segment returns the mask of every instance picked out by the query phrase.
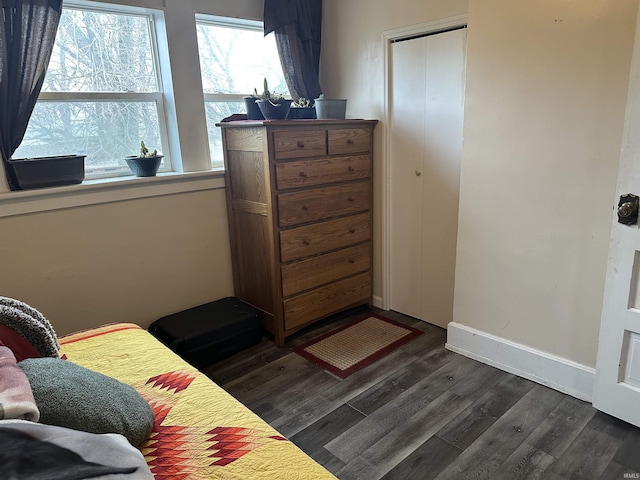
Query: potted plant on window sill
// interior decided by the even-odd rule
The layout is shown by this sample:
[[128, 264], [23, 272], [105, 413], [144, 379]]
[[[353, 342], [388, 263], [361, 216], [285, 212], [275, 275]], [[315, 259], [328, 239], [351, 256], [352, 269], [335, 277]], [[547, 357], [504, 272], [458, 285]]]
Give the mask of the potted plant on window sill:
[[158, 154], [157, 149], [150, 152], [142, 140], [140, 143], [140, 154], [136, 156], [129, 156], [125, 157], [125, 161], [136, 177], [151, 177], [156, 175], [161, 164], [163, 156]]
[[256, 102], [262, 114], [266, 120], [281, 120], [286, 119], [291, 106], [292, 100], [288, 99], [285, 99], [283, 95], [272, 92], [269, 91], [267, 80], [265, 77], [263, 84], [264, 88], [263, 93], [257, 95], [258, 98]]
[[9, 185], [12, 190], [22, 190], [80, 184], [85, 179], [85, 167], [84, 163], [86, 155], [62, 155], [57, 156], [13, 159], [9, 159], [7, 168], [11, 169], [17, 183]]

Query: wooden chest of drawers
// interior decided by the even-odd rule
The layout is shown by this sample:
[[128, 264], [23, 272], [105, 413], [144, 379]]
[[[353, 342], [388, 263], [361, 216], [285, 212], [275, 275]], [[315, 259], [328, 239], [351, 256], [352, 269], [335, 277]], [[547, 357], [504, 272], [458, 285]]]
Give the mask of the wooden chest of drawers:
[[371, 303], [372, 291], [371, 247], [372, 167], [373, 130], [377, 122], [373, 120], [296, 120], [292, 121], [238, 122], [221, 123], [224, 150], [226, 190], [234, 279], [234, 295], [260, 309], [265, 328], [273, 334], [276, 344], [281, 346], [288, 335], [315, 321], [354, 306]]

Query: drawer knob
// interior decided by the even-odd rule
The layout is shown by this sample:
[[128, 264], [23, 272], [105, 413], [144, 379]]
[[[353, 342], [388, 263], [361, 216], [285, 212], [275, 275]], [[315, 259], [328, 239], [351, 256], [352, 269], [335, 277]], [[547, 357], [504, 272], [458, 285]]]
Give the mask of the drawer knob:
[[311, 242], [309, 240], [305, 239], [302, 243], [307, 246], [310, 245]]
[[355, 263], [355, 259], [354, 258], [350, 258], [348, 259], [349, 263], [353, 264]]
[[354, 167], [350, 165], [348, 168], [349, 173], [350, 172], [354, 172], [355, 170], [355, 168]]
[[306, 178], [307, 176], [306, 172], [300, 172], [299, 175], [301, 177]]
[[352, 227], [352, 228], [349, 229], [349, 233], [352, 234], [356, 232], [356, 229]]
[[297, 147], [302, 148], [306, 147], [305, 146], [305, 143], [302, 141], [297, 141]]
[[354, 143], [353, 139], [347, 139], [347, 144], [351, 144], [350, 145]]
[[309, 205], [307, 204], [303, 204], [302, 207], [302, 209], [306, 211], [307, 210], [309, 210]]
[[354, 202], [355, 200], [356, 199], [352, 196], [349, 196], [348, 199], [349, 202]]

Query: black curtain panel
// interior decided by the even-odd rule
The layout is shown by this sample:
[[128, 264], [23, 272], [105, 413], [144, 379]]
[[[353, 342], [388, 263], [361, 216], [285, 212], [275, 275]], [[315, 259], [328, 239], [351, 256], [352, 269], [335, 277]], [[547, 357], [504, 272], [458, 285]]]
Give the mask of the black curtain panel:
[[322, 31], [322, 0], [264, 0], [264, 35], [274, 32], [278, 50], [286, 81], [292, 98], [296, 101], [300, 98], [313, 99], [318, 97], [322, 92], [319, 80], [319, 67]]
[[17, 183], [7, 163], [22, 141], [43, 83], [53, 47], [61, 12], [62, 0], [1, 0], [2, 16], [0, 23], [0, 151], [11, 190], [17, 189]]

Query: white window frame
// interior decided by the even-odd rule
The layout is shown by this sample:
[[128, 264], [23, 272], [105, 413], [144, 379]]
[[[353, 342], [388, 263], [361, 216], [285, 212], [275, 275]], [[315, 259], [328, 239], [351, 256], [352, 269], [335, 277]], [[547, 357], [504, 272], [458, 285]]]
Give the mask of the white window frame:
[[[251, 20], [235, 19], [206, 14], [196, 13], [196, 25], [200, 24], [204, 25], [219, 26], [262, 32], [263, 30], [263, 22]], [[208, 93], [206, 93], [203, 88], [204, 102], [234, 102], [243, 103], [243, 97], [250, 93], [241, 94]]]
[[[254, 20], [231, 18], [201, 13], [195, 13], [196, 25], [205, 25], [227, 27], [236, 29], [240, 29], [252, 31], [263, 32], [263, 22]], [[203, 94], [205, 107], [208, 102], [236, 102], [243, 108], [244, 97], [252, 92], [240, 93], [209, 93], [205, 92], [203, 87]], [[223, 165], [214, 165], [214, 167], [224, 168]]]

